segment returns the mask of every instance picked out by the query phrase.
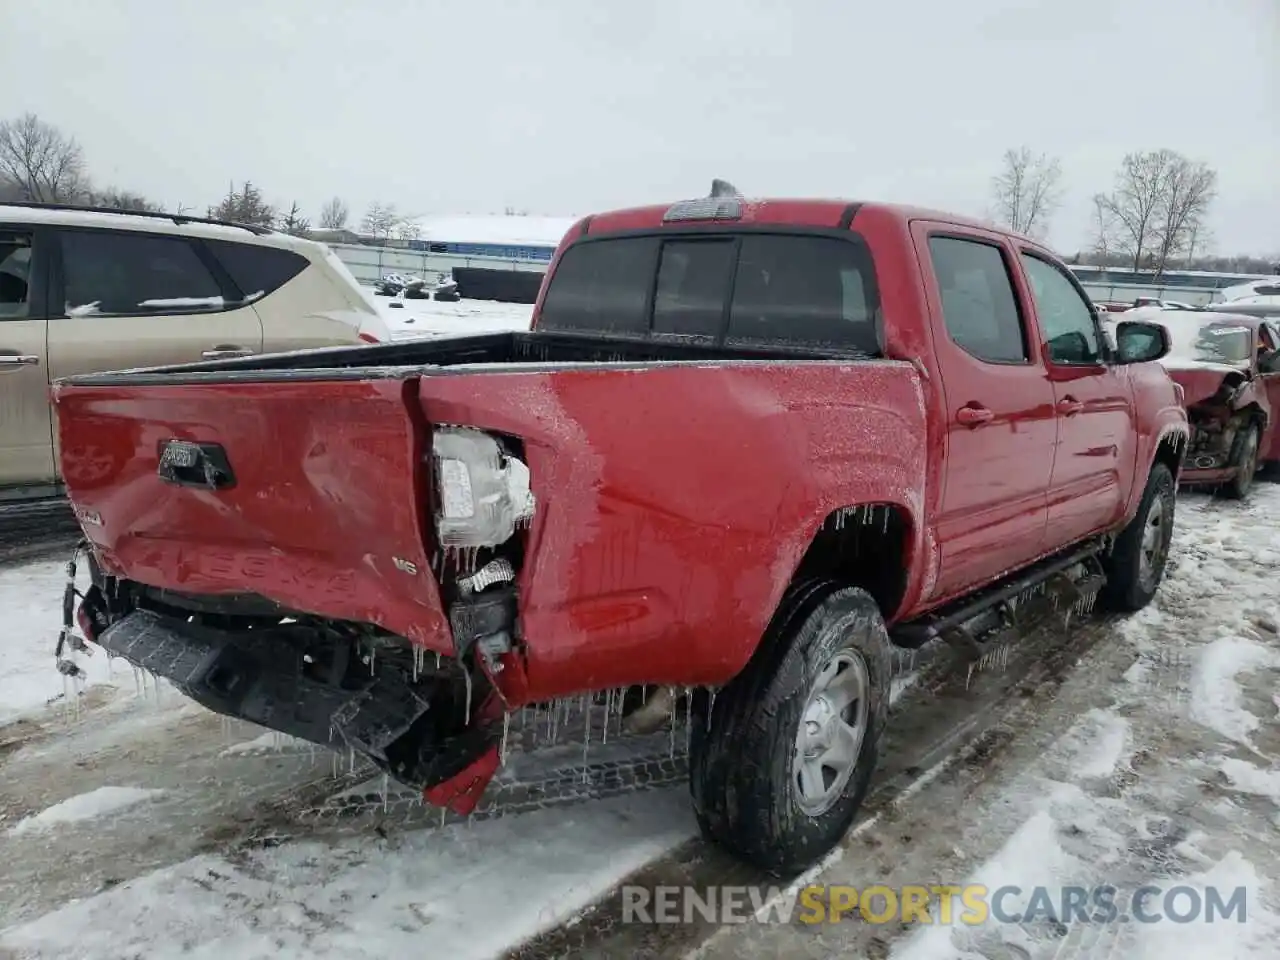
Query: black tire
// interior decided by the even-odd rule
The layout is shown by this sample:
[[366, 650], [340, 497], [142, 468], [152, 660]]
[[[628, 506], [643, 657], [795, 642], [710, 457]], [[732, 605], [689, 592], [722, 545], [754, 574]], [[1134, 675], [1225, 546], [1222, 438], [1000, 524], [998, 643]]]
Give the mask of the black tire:
[[[859, 588], [842, 588], [827, 581], [811, 581], [791, 588], [750, 663], [713, 699], [703, 691], [694, 698], [690, 750], [690, 780], [694, 810], [704, 835], [749, 863], [775, 875], [793, 875], [818, 860], [841, 841], [861, 805], [876, 764], [878, 745], [887, 719], [893, 653], [880, 611], [871, 596]], [[861, 739], [847, 738], [848, 753], [857, 757], [843, 777], [831, 777], [829, 806], [807, 809], [795, 765], [799, 737], [816, 683], [833, 664], [841, 678], [860, 686], [860, 699], [846, 710], [860, 721]], [[823, 735], [838, 729], [833, 720], [820, 724]], [[827, 787], [825, 770], [819, 776]]]
[[1241, 500], [1245, 498], [1253, 487], [1259, 464], [1258, 460], [1261, 438], [1261, 427], [1256, 423], [1250, 422], [1237, 435], [1233, 444], [1230, 461], [1237, 469], [1237, 475], [1219, 488], [1220, 495], [1228, 499]]
[[[1158, 462], [1153, 465], [1136, 515], [1119, 535], [1110, 554], [1103, 562], [1107, 580], [1101, 594], [1104, 604], [1114, 610], [1134, 612], [1144, 608], [1154, 596], [1163, 577], [1168, 558], [1173, 527], [1176, 493], [1173, 475], [1167, 465]], [[1151, 555], [1144, 548], [1144, 537], [1148, 527], [1158, 524], [1159, 528]]]

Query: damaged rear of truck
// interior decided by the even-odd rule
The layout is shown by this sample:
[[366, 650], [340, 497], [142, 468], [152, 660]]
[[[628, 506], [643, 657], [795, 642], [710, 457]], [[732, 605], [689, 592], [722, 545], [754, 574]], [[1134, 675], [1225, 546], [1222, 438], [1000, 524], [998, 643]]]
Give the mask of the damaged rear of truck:
[[[1106, 439], [1077, 433], [1068, 444], [1110, 451], [1104, 487], [1088, 477], [1066, 480], [1054, 520], [1047, 491], [1060, 418], [1029, 299], [1023, 310], [1027, 365], [981, 367], [946, 339], [922, 213], [879, 205], [713, 198], [587, 218], [565, 237], [542, 288], [531, 331], [420, 340], [76, 377], [53, 386], [66, 485], [87, 540], [94, 576], [78, 617], [88, 640], [166, 679], [208, 708], [319, 743], [354, 749], [397, 780], [465, 813], [495, 771], [507, 722], [520, 707], [617, 691], [628, 710], [652, 687], [687, 691], [692, 793], [702, 829], [740, 855], [776, 873], [798, 869], [838, 843], [866, 792], [888, 708], [894, 645], [916, 646], [977, 618], [999, 626], [1017, 598], [1054, 578], [1070, 580], [1073, 605], [1091, 605], [1106, 569], [1130, 609], [1148, 601], [1162, 573], [1172, 521], [1172, 487], [1187, 430], [1167, 376], [1152, 362], [1112, 368]], [[1016, 264], [1011, 238], [957, 218], [931, 228], [999, 251]], [[948, 475], [955, 509], [940, 515]]]

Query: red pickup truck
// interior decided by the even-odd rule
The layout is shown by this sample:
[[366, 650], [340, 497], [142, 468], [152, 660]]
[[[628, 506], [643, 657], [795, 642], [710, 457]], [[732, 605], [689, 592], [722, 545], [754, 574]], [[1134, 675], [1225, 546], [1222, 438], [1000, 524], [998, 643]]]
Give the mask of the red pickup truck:
[[943, 640], [978, 649], [1042, 588], [1135, 611], [1150, 601], [1163, 575], [1188, 427], [1175, 387], [1157, 361], [1170, 347], [1164, 326], [1122, 322], [1110, 341], [1075, 277], [1042, 245], [957, 216], [876, 203], [710, 198], [588, 216], [567, 233], [548, 270], [529, 331], [443, 338], [73, 377], [53, 386], [66, 485], [93, 557], [94, 582], [78, 615], [88, 639], [173, 683], [209, 708], [317, 742], [350, 745], [391, 775], [463, 810], [493, 773], [504, 718], [525, 705], [649, 684], [689, 691], [693, 806], [707, 835], [775, 873], [801, 869], [839, 842], [864, 796], [886, 720], [894, 649]]

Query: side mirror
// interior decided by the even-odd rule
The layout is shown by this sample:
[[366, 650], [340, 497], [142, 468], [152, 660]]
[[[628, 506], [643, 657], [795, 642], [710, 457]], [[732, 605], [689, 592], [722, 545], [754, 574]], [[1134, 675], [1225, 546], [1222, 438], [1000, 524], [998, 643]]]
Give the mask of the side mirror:
[[1122, 321], [1116, 325], [1115, 338], [1117, 349], [1117, 364], [1130, 364], [1154, 361], [1162, 358], [1170, 352], [1171, 344], [1168, 331], [1163, 325], [1138, 321]]

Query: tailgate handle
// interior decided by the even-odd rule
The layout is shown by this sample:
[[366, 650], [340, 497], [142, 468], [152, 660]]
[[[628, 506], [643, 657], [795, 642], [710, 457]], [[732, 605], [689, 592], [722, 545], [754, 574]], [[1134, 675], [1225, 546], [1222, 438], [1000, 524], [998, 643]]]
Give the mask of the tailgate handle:
[[220, 444], [195, 442], [171, 439], [161, 443], [159, 453], [158, 477], [165, 482], [181, 486], [197, 487], [214, 490], [226, 489], [235, 485], [235, 478], [225, 451]]

